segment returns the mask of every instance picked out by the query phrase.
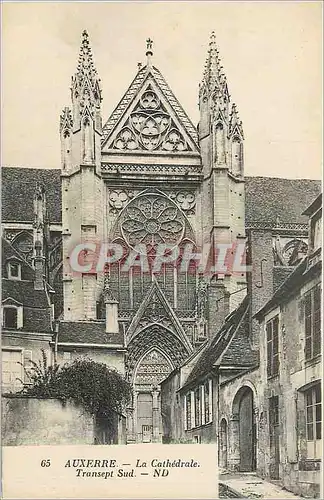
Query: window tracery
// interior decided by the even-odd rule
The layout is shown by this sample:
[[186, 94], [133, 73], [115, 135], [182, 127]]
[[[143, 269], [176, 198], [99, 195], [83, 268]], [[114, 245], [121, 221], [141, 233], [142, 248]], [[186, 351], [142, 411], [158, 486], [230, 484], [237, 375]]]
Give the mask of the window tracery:
[[184, 234], [185, 228], [185, 220], [179, 209], [167, 198], [157, 194], [153, 195], [147, 194], [138, 197], [129, 204], [124, 211], [121, 218], [120, 224], [123, 237], [130, 247], [134, 246], [141, 243], [153, 248], [160, 243], [168, 244], [174, 246], [180, 242]]
[[170, 363], [164, 355], [156, 349], [153, 349], [144, 356], [139, 365], [136, 372], [135, 381], [136, 384], [145, 385], [147, 384], [152, 385], [158, 385], [163, 379], [167, 377], [172, 369], [172, 367]]
[[189, 150], [188, 144], [182, 134], [177, 128], [170, 115], [165, 109], [156, 93], [150, 87], [141, 97], [137, 106], [130, 116], [125, 125], [119, 133], [115, 140], [113, 148], [115, 149], [132, 151], [133, 150], [143, 149], [149, 151], [159, 150], [180, 152]]

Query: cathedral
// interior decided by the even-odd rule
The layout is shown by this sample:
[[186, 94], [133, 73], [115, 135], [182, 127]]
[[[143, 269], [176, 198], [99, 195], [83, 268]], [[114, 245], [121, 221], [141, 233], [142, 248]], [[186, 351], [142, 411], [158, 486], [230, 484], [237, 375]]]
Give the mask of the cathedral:
[[[172, 433], [165, 423], [171, 410], [161, 399], [161, 382], [170, 380], [180, 369], [182, 379], [173, 392], [171, 386], [163, 391], [176, 403], [181, 400], [181, 387], [206, 374], [198, 401], [203, 400], [203, 409], [192, 415], [198, 419], [197, 428], [212, 423], [214, 383], [204, 371], [213, 356], [225, 350], [237, 333], [242, 337], [228, 353], [223, 373], [231, 378], [259, 366], [259, 326], [255, 315], [308, 253], [308, 220], [304, 212], [321, 191], [317, 181], [244, 176], [244, 133], [237, 107], [231, 98], [215, 39], [212, 32], [199, 93], [199, 126], [193, 124], [156, 65], [152, 40], [148, 39], [145, 64], [139, 64], [133, 80], [106, 122], [102, 116], [102, 85], [94, 63], [88, 33], [83, 31], [76, 72], [72, 78], [70, 107], [65, 107], [60, 117], [61, 169], [53, 170], [4, 167], [2, 172], [3, 210], [3, 333], [4, 387], [15, 391], [20, 358], [26, 363], [39, 358], [42, 348], [58, 363], [69, 362], [79, 356], [86, 355], [120, 371], [133, 385], [133, 402], [127, 410], [127, 443], [172, 442]], [[230, 261], [241, 246], [247, 249], [245, 260], [252, 268], [251, 277], [242, 263], [236, 268], [214, 265], [222, 250], [228, 252]], [[196, 258], [206, 248], [210, 250], [213, 272], [202, 271]], [[102, 269], [91, 264], [107, 246], [120, 254], [117, 260], [105, 253]], [[199, 442], [215, 440], [219, 430], [215, 426], [208, 438], [196, 432], [189, 437]], [[194, 410], [194, 399], [184, 403], [185, 421]], [[254, 470], [256, 454], [245, 455], [248, 470]], [[71, 261], [76, 248], [82, 248], [77, 270]], [[163, 256], [159, 266], [153, 267], [158, 252]], [[187, 265], [180, 264], [188, 253]], [[180, 425], [178, 416], [174, 426]]]

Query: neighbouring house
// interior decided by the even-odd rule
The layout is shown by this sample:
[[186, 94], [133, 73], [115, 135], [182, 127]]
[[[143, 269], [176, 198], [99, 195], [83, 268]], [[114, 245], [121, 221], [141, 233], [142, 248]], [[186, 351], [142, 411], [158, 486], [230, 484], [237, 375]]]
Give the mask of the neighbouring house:
[[53, 305], [51, 297], [53, 291], [44, 279], [44, 260], [36, 254], [34, 258], [34, 267], [6, 240], [2, 238], [2, 307], [1, 311], [2, 319], [2, 392], [14, 392], [22, 388], [24, 382], [27, 382], [25, 370], [31, 367], [31, 361], [37, 361], [42, 358], [42, 349], [45, 352], [50, 363], [52, 358], [51, 342], [53, 335]]
[[322, 449], [322, 400], [322, 345], [321, 318], [322, 296], [321, 284], [322, 268], [322, 195], [320, 195], [304, 213], [310, 217], [308, 254], [265, 305], [257, 312], [256, 317], [260, 324], [260, 375], [262, 382], [261, 390], [259, 394], [259, 413], [260, 431], [258, 441], [258, 471], [263, 475], [279, 481], [292, 492], [306, 496], [319, 496], [320, 492]]
[[[307, 255], [293, 255], [297, 264], [278, 267], [270, 228], [251, 229], [248, 240], [250, 256], [258, 249], [256, 262], [252, 262], [252, 272], [248, 279], [247, 295], [238, 308], [224, 318], [223, 326], [198, 351], [161, 383], [163, 429], [165, 442], [218, 442], [219, 466], [228, 470], [242, 472], [256, 471], [261, 477], [277, 481], [284, 487], [298, 495], [318, 497], [320, 493], [321, 443], [321, 379], [322, 375], [321, 336], [321, 252], [322, 194], [301, 215], [308, 218]], [[266, 239], [270, 245], [270, 249], [265, 245], [262, 253], [262, 244]], [[261, 302], [262, 306], [252, 315], [253, 310]]]

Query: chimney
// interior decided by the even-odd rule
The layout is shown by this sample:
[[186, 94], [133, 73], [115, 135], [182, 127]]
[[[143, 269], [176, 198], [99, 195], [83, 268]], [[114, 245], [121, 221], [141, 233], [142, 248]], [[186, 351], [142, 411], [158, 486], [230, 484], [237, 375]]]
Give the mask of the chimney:
[[118, 302], [113, 296], [110, 286], [109, 276], [107, 273], [105, 277], [104, 290], [104, 298], [106, 313], [106, 334], [119, 334], [118, 313]]
[[42, 251], [42, 245], [41, 243], [38, 239], [35, 243], [35, 255], [34, 260], [35, 274], [34, 289], [37, 290], [44, 290], [44, 268], [45, 260], [42, 254], [41, 249]]

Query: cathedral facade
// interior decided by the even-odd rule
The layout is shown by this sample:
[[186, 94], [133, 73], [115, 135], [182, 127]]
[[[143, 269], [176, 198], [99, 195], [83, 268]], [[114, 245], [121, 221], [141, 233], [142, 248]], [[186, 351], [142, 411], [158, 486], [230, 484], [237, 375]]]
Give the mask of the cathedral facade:
[[[187, 358], [207, 337], [215, 326], [210, 320], [216, 312], [211, 309], [207, 314], [206, 286], [214, 287], [213, 296], [228, 294], [232, 309], [244, 295], [245, 275], [214, 277], [211, 284], [202, 272], [200, 276], [193, 258], [184, 269], [180, 262], [184, 252], [194, 253], [220, 242], [229, 246], [245, 239], [244, 216], [243, 131], [235, 105], [231, 104], [226, 79], [221, 67], [214, 35], [212, 35], [204, 75], [199, 94], [201, 118], [198, 130], [192, 123], [158, 69], [153, 65], [152, 40], [147, 40], [146, 65], [139, 67], [134, 79], [107, 122], [102, 126], [101, 105], [101, 85], [93, 62], [88, 35], [83, 32], [78, 67], [72, 82], [72, 109], [65, 108], [61, 117], [60, 128], [62, 151], [62, 213], [64, 322], [92, 322], [110, 316], [114, 307], [118, 309], [118, 322], [106, 321], [107, 335], [123, 334], [123, 345], [128, 347], [125, 356], [125, 373], [134, 386], [134, 403], [129, 416], [129, 440], [161, 440], [159, 383]], [[106, 242], [122, 249], [122, 257], [102, 270], [76, 274], [71, 267], [71, 250], [79, 243], [86, 245], [90, 243]], [[164, 262], [154, 268], [154, 261], [162, 246], [165, 250]], [[128, 264], [137, 253], [139, 258], [132, 265]]]

